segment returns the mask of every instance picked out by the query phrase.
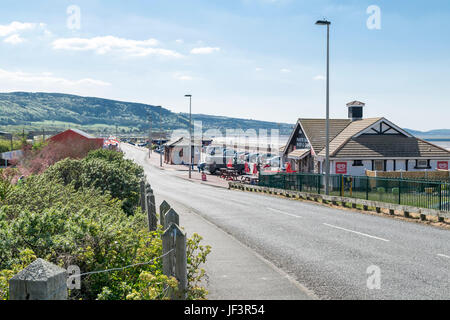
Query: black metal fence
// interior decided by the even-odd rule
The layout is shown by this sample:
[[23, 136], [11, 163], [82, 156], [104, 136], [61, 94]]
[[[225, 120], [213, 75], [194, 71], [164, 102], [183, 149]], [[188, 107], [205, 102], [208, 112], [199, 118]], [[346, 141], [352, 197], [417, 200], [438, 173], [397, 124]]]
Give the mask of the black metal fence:
[[[450, 184], [445, 182], [383, 178], [360, 176], [331, 175], [329, 185], [330, 195], [341, 196], [376, 201], [398, 204], [445, 211], [450, 211]], [[279, 173], [273, 174], [265, 173], [261, 173], [259, 179], [259, 186], [320, 194], [325, 192], [325, 176], [321, 174], [295, 173]]]

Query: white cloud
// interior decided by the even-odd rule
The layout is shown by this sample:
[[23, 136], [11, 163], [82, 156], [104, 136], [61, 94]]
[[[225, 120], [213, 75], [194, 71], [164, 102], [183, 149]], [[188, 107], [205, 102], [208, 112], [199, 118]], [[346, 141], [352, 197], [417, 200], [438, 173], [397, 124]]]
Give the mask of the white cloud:
[[190, 81], [194, 79], [190, 76], [181, 74], [175, 74], [174, 77], [175, 79], [183, 81]]
[[254, 71], [258, 71], [257, 72], [264, 70], [262, 68], [258, 67], [254, 69], [256, 70]]
[[84, 38], [63, 38], [57, 39], [52, 43], [53, 49], [58, 50], [85, 51], [93, 51], [97, 54], [102, 55], [113, 51], [117, 51], [128, 54], [130, 56], [141, 57], [151, 55], [155, 55], [178, 58], [183, 56], [179, 53], [172, 50], [158, 48], [154, 48], [160, 44], [156, 39], [140, 40], [133, 40], [115, 37], [116, 36], [102, 36], [104, 37]]
[[289, 73], [292, 71], [289, 69], [284, 68], [280, 70], [282, 73]]
[[35, 88], [30, 91], [41, 90], [44, 88], [54, 88], [54, 90], [58, 90], [58, 88], [64, 88], [68, 89], [73, 88], [77, 88], [85, 86], [89, 86], [106, 87], [111, 85], [110, 83], [99, 80], [88, 78], [77, 80], [71, 80], [53, 76], [52, 73], [47, 72], [35, 74], [18, 71], [17, 72], [0, 69], [0, 83], [8, 83], [8, 86], [15, 88], [14, 90], [21, 88], [29, 88], [29, 84]]
[[191, 50], [191, 54], [209, 54], [220, 51], [220, 48], [216, 47], [203, 47], [199, 48], [195, 48]]
[[25, 41], [25, 40], [21, 35], [26, 32], [37, 32], [35, 31], [43, 32], [47, 36], [51, 35], [51, 32], [47, 28], [46, 23], [38, 23], [20, 22], [14, 21], [9, 24], [5, 25], [0, 25], [0, 37], [5, 37], [4, 42], [9, 44], [16, 45]]
[[313, 80], [317, 81], [321, 81], [326, 80], [326, 77], [322, 75], [318, 75], [314, 77]]
[[177, 39], [175, 42], [179, 44], [183, 44], [184, 42], [185, 41], [181, 39]]
[[0, 25], [0, 37], [4, 37], [8, 36], [12, 34], [16, 34], [19, 32], [27, 30], [32, 30], [36, 28], [38, 24], [32, 23], [24, 23], [15, 21], [7, 25]]
[[13, 44], [14, 45], [19, 44], [25, 41], [24, 40], [24, 39], [19, 36], [21, 35], [15, 34], [14, 34], [5, 39], [4, 40], [5, 43]]

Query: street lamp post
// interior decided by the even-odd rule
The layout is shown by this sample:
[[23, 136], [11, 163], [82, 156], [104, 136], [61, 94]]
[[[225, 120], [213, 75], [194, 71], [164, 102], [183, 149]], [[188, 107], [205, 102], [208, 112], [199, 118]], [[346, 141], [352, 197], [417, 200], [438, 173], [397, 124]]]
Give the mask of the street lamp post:
[[150, 126], [149, 131], [149, 158], [151, 158], [152, 150], [152, 119], [153, 121], [152, 116], [150, 112], [149, 117], [149, 122]]
[[159, 106], [160, 112], [159, 116], [160, 120], [160, 138], [159, 143], [160, 161], [160, 167], [163, 167], [162, 150], [162, 106]]
[[192, 114], [191, 110], [192, 104], [192, 95], [185, 95], [185, 97], [188, 97], [190, 101], [189, 110], [189, 115], [190, 113], [189, 120], [189, 132], [190, 136], [189, 151], [189, 179], [193, 178], [192, 177], [192, 136]]
[[327, 65], [326, 88], [326, 150], [325, 173], [325, 189], [326, 195], [329, 195], [329, 184], [330, 174], [329, 143], [329, 100], [330, 102], [329, 95], [329, 40], [329, 36], [330, 26], [331, 22], [326, 20], [317, 20], [316, 25], [327, 25]]

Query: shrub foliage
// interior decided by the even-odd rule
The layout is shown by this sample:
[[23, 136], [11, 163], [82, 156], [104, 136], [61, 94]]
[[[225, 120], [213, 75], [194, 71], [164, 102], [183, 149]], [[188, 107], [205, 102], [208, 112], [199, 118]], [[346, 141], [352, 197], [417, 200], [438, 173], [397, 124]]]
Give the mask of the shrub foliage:
[[[143, 173], [142, 168], [130, 161], [124, 159], [121, 153], [99, 150], [90, 153], [85, 159], [79, 160], [66, 159], [57, 163], [42, 174], [28, 177], [22, 182], [14, 185], [3, 174], [0, 182], [0, 299], [8, 299], [8, 279], [39, 257], [66, 268], [70, 265], [78, 265], [83, 272], [110, 269], [152, 261], [150, 264], [112, 272], [93, 274], [82, 278], [82, 290], [74, 290], [70, 292], [71, 299], [101, 299], [105, 300], [140, 299], [167, 299], [168, 288], [177, 288], [177, 280], [162, 275], [162, 260], [157, 258], [162, 255], [161, 228], [152, 233], [148, 232], [146, 215], [141, 211], [138, 205], [139, 195], [138, 182]], [[201, 237], [195, 234], [188, 242], [188, 261], [189, 299], [205, 299], [207, 292], [200, 285], [205, 272], [199, 267], [205, 262], [211, 247], [200, 245]]]

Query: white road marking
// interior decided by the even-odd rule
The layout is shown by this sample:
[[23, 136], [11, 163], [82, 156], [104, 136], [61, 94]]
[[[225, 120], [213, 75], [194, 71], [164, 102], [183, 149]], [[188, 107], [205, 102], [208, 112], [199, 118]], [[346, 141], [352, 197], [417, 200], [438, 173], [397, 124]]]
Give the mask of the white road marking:
[[288, 213], [287, 213], [283, 211], [271, 208], [267, 208], [268, 210], [279, 213], [290, 216], [296, 218], [303, 218], [303, 217]]
[[354, 233], [360, 235], [375, 239], [387, 242], [391, 241], [389, 240], [374, 236], [363, 233], [357, 231], [351, 230], [336, 226], [325, 223], [323, 224], [325, 225], [332, 228], [339, 229], [345, 231]]
[[442, 254], [436, 254], [441, 257], [448, 258], [450, 259], [450, 256]]

